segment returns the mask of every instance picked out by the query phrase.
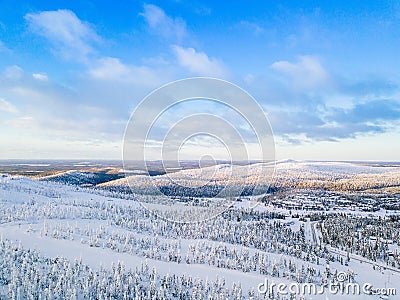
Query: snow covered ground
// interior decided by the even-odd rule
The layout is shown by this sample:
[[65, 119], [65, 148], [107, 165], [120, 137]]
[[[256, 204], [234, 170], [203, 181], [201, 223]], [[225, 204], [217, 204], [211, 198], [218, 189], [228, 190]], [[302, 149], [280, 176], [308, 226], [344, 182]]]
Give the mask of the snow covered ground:
[[[83, 188], [56, 183], [32, 180], [24, 177], [0, 175], [0, 224], [1, 250], [4, 255], [0, 259], [3, 270], [0, 274], [0, 299], [17, 298], [28, 299], [33, 290], [41, 291], [40, 297], [52, 299], [67, 297], [81, 299], [86, 295], [101, 295], [105, 297], [113, 295], [135, 295], [139, 298], [198, 299], [205, 297], [228, 299], [262, 299], [269, 297], [258, 292], [259, 285], [265, 281], [290, 285], [314, 284], [319, 289], [325, 284], [325, 293], [318, 295], [304, 295], [304, 299], [379, 299], [380, 295], [368, 295], [363, 292], [363, 286], [368, 283], [377, 288], [392, 288], [400, 294], [400, 269], [386, 265], [384, 261], [374, 262], [358, 254], [349, 255], [351, 261], [347, 261], [347, 251], [323, 244], [322, 235], [316, 221], [289, 216], [289, 211], [261, 205], [255, 206], [251, 199], [238, 202], [226, 213], [206, 222], [187, 224], [172, 223], [158, 218], [145, 209], [136, 201], [121, 193]], [[36, 284], [23, 272], [28, 268], [23, 264], [28, 257], [39, 264], [30, 263], [31, 273], [45, 278], [69, 268], [57, 267], [61, 258], [66, 266], [80, 260], [83, 271], [75, 273], [73, 267], [64, 282], [54, 279], [54, 285]], [[346, 284], [351, 282], [360, 286], [360, 296], [329, 292], [327, 287], [340, 279]], [[82, 285], [77, 278], [92, 274], [102, 279], [96, 286]], [[322, 167], [315, 167], [315, 172], [339, 168], [336, 172], [343, 173], [340, 166], [330, 164]], [[141, 282], [125, 280], [123, 274], [128, 274], [130, 269], [134, 278], [141, 277]], [[289, 295], [279, 294], [275, 289], [273, 297], [277, 299], [289, 299]], [[112, 277], [122, 281], [116, 287], [106, 279]], [[123, 262], [125, 271], [114, 271], [119, 262]], [[62, 296], [58, 295], [61, 286], [68, 290]], [[398, 295], [388, 295], [389, 299], [397, 299]], [[355, 166], [361, 173], [363, 167]], [[178, 279], [167, 281], [175, 275]], [[381, 217], [385, 217], [385, 212], [380, 212]], [[31, 253], [38, 253], [40, 259]]]
[[191, 169], [179, 171], [174, 173], [151, 177], [142, 175], [133, 175], [129, 174], [124, 178], [103, 183], [98, 186], [109, 188], [120, 188], [129, 187], [142, 193], [152, 193], [154, 185], [165, 188], [171, 188], [176, 192], [180, 192], [176, 185], [187, 187], [203, 187], [196, 189], [204, 194], [212, 193], [214, 189], [230, 187], [259, 186], [261, 192], [265, 192], [269, 187], [278, 188], [317, 188], [338, 191], [364, 191], [374, 193], [383, 192], [400, 193], [400, 164], [395, 164], [340, 162], [325, 162], [293, 161], [288, 160], [274, 163], [259, 163], [243, 166], [235, 165], [229, 168], [224, 165], [212, 166], [200, 169]]

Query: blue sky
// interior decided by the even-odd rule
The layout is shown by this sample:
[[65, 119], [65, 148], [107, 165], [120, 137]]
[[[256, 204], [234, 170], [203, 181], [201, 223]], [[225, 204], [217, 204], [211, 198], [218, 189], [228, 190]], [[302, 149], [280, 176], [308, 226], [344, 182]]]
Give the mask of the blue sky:
[[327, 1], [323, 3], [308, 1], [267, 2], [263, 1], [164, 1], [160, 2], [120, 1], [50, 1], [30, 2], [0, 1], [0, 158], [121, 158], [122, 142], [125, 127], [131, 113], [143, 97], [160, 86], [174, 80], [195, 76], [209, 76], [229, 80], [250, 92], [266, 111], [275, 135], [277, 158], [340, 160], [400, 160], [400, 5], [398, 1]]

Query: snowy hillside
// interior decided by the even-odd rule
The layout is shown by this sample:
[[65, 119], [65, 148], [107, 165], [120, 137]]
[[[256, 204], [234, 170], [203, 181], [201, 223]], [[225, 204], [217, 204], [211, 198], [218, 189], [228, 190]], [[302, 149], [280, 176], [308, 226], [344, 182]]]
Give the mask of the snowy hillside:
[[84, 170], [73, 170], [58, 172], [54, 174], [43, 176], [39, 176], [37, 177], [39, 180], [57, 182], [70, 184], [84, 186], [94, 186], [106, 182], [116, 180], [125, 176], [121, 173], [117, 172], [115, 168], [106, 168], [102, 169]]
[[176, 193], [176, 186], [197, 188], [195, 196], [213, 196], [213, 190], [219, 191], [228, 186], [253, 187], [257, 185], [261, 186], [261, 190], [266, 191], [270, 188], [274, 189], [287, 188], [304, 188], [325, 189], [339, 191], [389, 192], [400, 193], [400, 165], [392, 166], [378, 166], [371, 164], [344, 162], [323, 162], [279, 161], [276, 163], [254, 164], [246, 166], [238, 166], [220, 165], [199, 169], [184, 170], [170, 174], [152, 177], [140, 175], [134, 175], [101, 184], [98, 187], [115, 188], [122, 188], [130, 186], [136, 191], [141, 192], [150, 189], [155, 185], [163, 190], [173, 189]]
[[[266, 279], [270, 282], [301, 285], [306, 283], [321, 287], [341, 282], [356, 283], [360, 285], [370, 282], [376, 287], [391, 287], [400, 291], [400, 276], [397, 244], [400, 236], [398, 219], [386, 219], [386, 226], [376, 225], [376, 230], [366, 229], [365, 224], [374, 224], [380, 220], [369, 219], [368, 215], [352, 213], [347, 217], [328, 211], [323, 214], [317, 211], [297, 211], [295, 216], [288, 210], [275, 208], [271, 206], [258, 206], [252, 210], [249, 200], [244, 199], [221, 215], [206, 222], [194, 223], [177, 223], [165, 221], [153, 215], [137, 202], [139, 196], [114, 191], [98, 190], [4, 175], [0, 177], [0, 299], [9, 299], [119, 299], [264, 299], [258, 288]], [[350, 295], [332, 294], [327, 291], [320, 295], [305, 295], [306, 299], [378, 299], [378, 295]], [[370, 240], [372, 235], [392, 240], [390, 245]], [[277, 299], [288, 299], [275, 291], [268, 296]], [[349, 252], [347, 246], [352, 244], [354, 248]], [[345, 240], [350, 236], [355, 243]], [[292, 295], [296, 299], [300, 299], [300, 295]], [[381, 219], [387, 214], [380, 212]], [[312, 168], [306, 164], [301, 168]], [[197, 174], [188, 171], [186, 175]], [[380, 233], [379, 228], [387, 230]]]

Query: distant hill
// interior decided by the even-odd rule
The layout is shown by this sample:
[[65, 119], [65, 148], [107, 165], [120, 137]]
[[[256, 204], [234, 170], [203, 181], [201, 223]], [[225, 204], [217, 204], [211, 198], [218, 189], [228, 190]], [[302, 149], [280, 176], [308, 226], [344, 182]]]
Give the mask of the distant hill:
[[274, 163], [261, 163], [244, 166], [232, 166], [225, 164], [198, 169], [184, 170], [170, 174], [152, 177], [141, 175], [134, 175], [99, 184], [98, 187], [111, 189], [128, 188], [128, 183], [135, 190], [143, 192], [144, 190], [149, 189], [155, 184], [162, 189], [176, 193], [177, 189], [182, 186], [200, 191], [213, 190], [218, 190], [230, 185], [245, 185], [251, 189], [255, 183], [261, 183], [267, 190], [269, 186], [272, 190], [292, 188], [322, 189], [336, 191], [362, 191], [370, 193], [383, 192], [400, 193], [400, 165], [391, 163], [391, 164], [356, 162], [322, 162], [285, 160]]
[[75, 170], [66, 171], [60, 172], [50, 175], [38, 177], [39, 180], [44, 181], [48, 181], [65, 183], [74, 185], [85, 186], [95, 186], [105, 182], [114, 181], [124, 177], [124, 174], [113, 168], [103, 168], [99, 169], [93, 169], [81, 171]]

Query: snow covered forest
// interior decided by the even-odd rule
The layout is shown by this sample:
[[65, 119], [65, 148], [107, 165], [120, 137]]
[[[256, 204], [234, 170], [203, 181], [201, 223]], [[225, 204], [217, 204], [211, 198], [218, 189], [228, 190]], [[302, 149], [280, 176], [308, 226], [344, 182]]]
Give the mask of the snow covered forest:
[[[400, 252], [399, 211], [375, 204], [373, 213], [364, 209], [354, 209], [354, 201], [364, 200], [371, 203], [372, 195], [362, 194], [350, 201], [334, 193], [317, 192], [276, 193], [268, 197], [243, 197], [223, 213], [207, 221], [189, 223], [167, 221], [145, 208], [138, 202], [150, 196], [127, 193], [123, 190], [87, 187], [44, 180], [40, 181], [20, 176], [1, 175], [0, 180], [0, 299], [326, 299], [378, 299], [379, 295], [371, 288], [371, 293], [359, 295], [328, 294], [318, 295], [290, 294], [284, 295], [277, 292], [260, 293], [258, 286], [267, 278], [269, 282], [311, 284], [322, 287], [343, 282], [339, 274], [346, 274], [345, 282], [362, 284], [368, 281], [375, 288], [393, 287], [400, 289]], [[205, 198], [198, 202], [208, 207], [213, 203]], [[349, 178], [352, 172], [335, 171]], [[392, 201], [397, 201], [397, 194], [390, 194]], [[180, 210], [171, 210], [166, 213], [177, 214]], [[257, 206], [252, 202], [261, 201]], [[390, 170], [395, 175], [398, 170]]]

